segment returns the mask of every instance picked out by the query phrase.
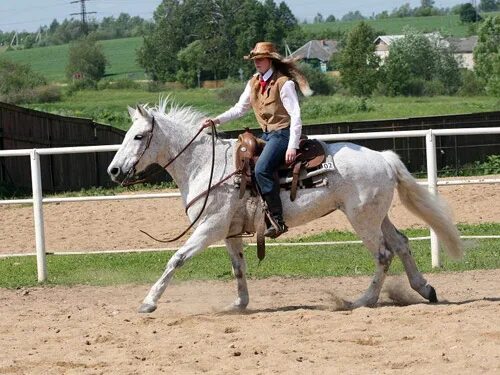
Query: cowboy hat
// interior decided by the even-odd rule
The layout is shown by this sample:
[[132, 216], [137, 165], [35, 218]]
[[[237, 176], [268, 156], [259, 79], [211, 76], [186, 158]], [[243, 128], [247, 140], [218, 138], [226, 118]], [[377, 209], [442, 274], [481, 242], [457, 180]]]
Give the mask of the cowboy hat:
[[248, 56], [244, 56], [244, 59], [249, 60], [253, 60], [259, 58], [268, 58], [277, 60], [281, 61], [285, 58], [279, 54], [275, 46], [272, 42], [258, 42]]

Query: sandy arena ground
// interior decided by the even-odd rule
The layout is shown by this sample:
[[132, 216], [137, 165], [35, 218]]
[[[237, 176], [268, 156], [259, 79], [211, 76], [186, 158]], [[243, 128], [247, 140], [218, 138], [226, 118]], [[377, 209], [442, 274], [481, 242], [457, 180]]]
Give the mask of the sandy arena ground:
[[[125, 249], [165, 248], [165, 246], [150, 239], [138, 231], [142, 229], [160, 238], [173, 238], [189, 225], [179, 198], [167, 199], [141, 200], [50, 204], [44, 206], [44, 213], [46, 237], [46, 247], [49, 252]], [[500, 184], [495, 185], [468, 185], [440, 187], [439, 191], [451, 208], [456, 222], [473, 224], [491, 222], [500, 222]], [[0, 206], [0, 254], [31, 253], [35, 252], [33, 217], [33, 208], [27, 205], [23, 207], [15, 206]], [[322, 232], [333, 229], [352, 230], [344, 215], [340, 212], [335, 212], [327, 216], [297, 228], [293, 228], [282, 237], [292, 238]], [[396, 193], [390, 212], [391, 219], [399, 229], [425, 225], [401, 205]], [[179, 241], [168, 246], [179, 247], [184, 241]]]
[[0, 289], [0, 374], [156, 374], [160, 373], [195, 374], [498, 374], [500, 370], [500, 270], [428, 275], [443, 302], [433, 305], [423, 302], [417, 294], [408, 289], [406, 280], [400, 277], [389, 277], [379, 307], [343, 311], [340, 298], [351, 299], [363, 291], [370, 281], [367, 277], [346, 278], [294, 279], [276, 278], [250, 281], [251, 300], [248, 313], [230, 314], [222, 312], [222, 307], [230, 303], [234, 297], [235, 283], [209, 281], [174, 284], [168, 289], [157, 310], [151, 315], [139, 315], [135, 311], [149, 286], [87, 287], [54, 287], [13, 290]]
[[[136, 314], [136, 310], [151, 285], [103, 287], [51, 287], [14, 290], [0, 289], [0, 374], [156, 374], [164, 372], [179, 374], [454, 374], [500, 374], [500, 270], [426, 275], [443, 303], [429, 305], [410, 289], [405, 277], [389, 277], [377, 308], [363, 308], [352, 311], [344, 311], [342, 299], [353, 300], [365, 290], [371, 280], [366, 277], [347, 278], [293, 279], [275, 278], [249, 281], [251, 300], [248, 312], [243, 314], [225, 314], [222, 309], [235, 298], [235, 283], [210, 281], [175, 283], [170, 286], [161, 300], [157, 311], [148, 316]], [[164, 236], [177, 234], [187, 223], [178, 199], [116, 202], [54, 204], [45, 206], [45, 217], [48, 251], [68, 251], [160, 247], [137, 232], [139, 228]], [[457, 222], [478, 223], [500, 221], [500, 187], [496, 185], [443, 187], [439, 190], [452, 207]], [[0, 207], [0, 254], [34, 252], [32, 207]], [[351, 229], [341, 213], [333, 214], [290, 232], [289, 238], [333, 229]], [[395, 200], [391, 212], [391, 219], [401, 228], [423, 225]]]

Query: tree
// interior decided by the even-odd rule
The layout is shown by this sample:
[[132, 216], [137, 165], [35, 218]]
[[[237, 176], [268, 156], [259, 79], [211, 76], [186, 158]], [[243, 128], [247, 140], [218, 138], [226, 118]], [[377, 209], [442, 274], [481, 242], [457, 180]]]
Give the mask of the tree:
[[81, 75], [84, 80], [88, 81], [97, 82], [104, 76], [107, 63], [107, 60], [103, 52], [101, 45], [96, 43], [96, 41], [89, 37], [87, 37], [75, 42], [70, 46], [68, 63], [66, 67], [66, 75], [68, 79], [72, 79], [76, 73], [77, 74]]
[[326, 18], [326, 22], [335, 22], [336, 20], [335, 16], [334, 15], [330, 15]]
[[462, 23], [474, 23], [482, 20], [481, 16], [479, 15], [474, 7], [471, 3], [467, 3], [462, 5], [459, 15], [460, 15], [460, 19]]
[[249, 64], [244, 64], [242, 57], [250, 51], [257, 41], [266, 40], [273, 41], [280, 49], [286, 36], [299, 28], [296, 19], [284, 1], [277, 6], [273, 0], [258, 1], [252, 0], [163, 0], [155, 12], [153, 30], [145, 35], [143, 45], [138, 54], [138, 62], [143, 67], [153, 80], [164, 81], [175, 79], [180, 68], [186, 72], [186, 65], [179, 60], [179, 52], [195, 41], [200, 41], [205, 52], [202, 75], [207, 79], [218, 79], [230, 76], [237, 77], [239, 68], [243, 68], [247, 74], [254, 68]]
[[456, 92], [460, 85], [461, 79], [458, 63], [454, 58], [452, 52], [436, 39], [432, 39], [422, 34], [407, 29], [404, 37], [394, 42], [391, 46], [389, 54], [383, 65], [383, 91], [389, 95], [399, 95], [450, 94]]
[[413, 16], [413, 11], [409, 3], [405, 3], [398, 8], [394, 9], [391, 14], [392, 17], [396, 17], [400, 18], [409, 17]]
[[499, 1], [497, 0], [481, 0], [479, 5], [479, 9], [484, 12], [490, 12], [495, 11], [500, 9]]
[[339, 69], [341, 76], [342, 83], [349, 89], [352, 94], [359, 96], [370, 96], [373, 92], [378, 82], [379, 57], [375, 55], [375, 46], [373, 42], [376, 36], [375, 30], [370, 27], [366, 22], [362, 21], [354, 28], [348, 34], [345, 48], [342, 49], [339, 64]]
[[200, 40], [196, 40], [188, 45], [177, 54], [181, 67], [177, 73], [176, 77], [179, 82], [183, 83], [188, 87], [195, 87], [197, 83], [197, 78], [198, 72], [200, 75], [202, 71], [207, 65], [206, 52], [203, 44]]
[[317, 14], [314, 18], [313, 23], [323, 23], [324, 21], [323, 15], [321, 13], [317, 13]]
[[474, 51], [475, 71], [477, 75], [484, 83], [488, 92], [495, 96], [500, 96], [500, 16], [497, 15], [486, 18], [479, 30], [478, 38], [478, 43]]
[[354, 21], [363, 20], [366, 18], [360, 13], [361, 12], [357, 10], [355, 11], [351, 11], [346, 14], [342, 17], [342, 21]]
[[433, 8], [434, 6], [435, 1], [433, 0], [421, 0], [421, 8]]

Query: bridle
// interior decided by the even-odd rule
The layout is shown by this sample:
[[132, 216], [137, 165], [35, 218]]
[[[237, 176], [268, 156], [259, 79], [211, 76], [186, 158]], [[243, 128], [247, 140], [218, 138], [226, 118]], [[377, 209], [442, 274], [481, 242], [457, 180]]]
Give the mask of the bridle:
[[[234, 175], [239, 171], [235, 171], [221, 180], [216, 184], [212, 186], [212, 182], [215, 164], [215, 140], [217, 133], [215, 123], [211, 120], [212, 157], [211, 168], [208, 187], [205, 191], [195, 197], [187, 204], [185, 209], [186, 211], [198, 200], [205, 195], [205, 198], [201, 209], [197, 216], [187, 228], [179, 235], [174, 238], [166, 240], [157, 239], [148, 233], [140, 229], [140, 231], [152, 239], [158, 242], [165, 243], [173, 242], [184, 236], [196, 223], [202, 215], [206, 207], [211, 190], [212, 190], [220, 185]], [[140, 154], [137, 160], [133, 165], [120, 185], [125, 187], [144, 182], [153, 176], [169, 167], [194, 141], [201, 133], [205, 127], [202, 126], [194, 136], [175, 157], [170, 160], [159, 170], [141, 179], [131, 181], [129, 177], [135, 173], [135, 168], [149, 147], [151, 143], [155, 126], [155, 119], [152, 115], [152, 125], [151, 129], [148, 133], [148, 137], [144, 148]]]

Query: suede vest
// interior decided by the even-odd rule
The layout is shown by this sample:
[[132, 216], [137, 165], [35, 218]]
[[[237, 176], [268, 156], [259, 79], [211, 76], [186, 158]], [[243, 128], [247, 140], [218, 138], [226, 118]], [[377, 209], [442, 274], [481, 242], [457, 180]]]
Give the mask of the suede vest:
[[259, 81], [259, 75], [255, 75], [251, 80], [251, 93], [250, 98], [252, 107], [254, 111], [257, 121], [264, 132], [268, 132], [286, 128], [290, 126], [290, 117], [281, 100], [280, 91], [284, 84], [290, 78], [278, 72], [274, 72], [272, 76], [269, 79], [263, 94], [261, 88]]

